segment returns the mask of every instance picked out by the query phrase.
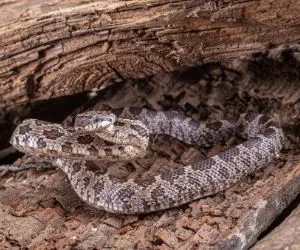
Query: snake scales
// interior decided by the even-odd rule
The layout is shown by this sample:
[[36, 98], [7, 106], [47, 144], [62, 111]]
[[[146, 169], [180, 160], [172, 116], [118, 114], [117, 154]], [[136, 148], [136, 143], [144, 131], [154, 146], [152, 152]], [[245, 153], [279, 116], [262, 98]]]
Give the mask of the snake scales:
[[[127, 214], [151, 212], [177, 206], [223, 190], [235, 183], [244, 176], [258, 169], [280, 153], [283, 143], [283, 132], [276, 122], [266, 115], [250, 113], [241, 115], [238, 122], [223, 121], [206, 124], [202, 124], [175, 111], [167, 111], [163, 112], [131, 107], [113, 110], [109, 112], [93, 111], [83, 113], [77, 116], [73, 127], [65, 127], [61, 125], [33, 119], [24, 120], [16, 129], [12, 135], [11, 142], [17, 149], [26, 153], [50, 157], [52, 163], [66, 173], [72, 186], [81, 199], [95, 207], [111, 212]], [[122, 180], [108, 173], [101, 172], [95, 161], [104, 160], [127, 160], [145, 155], [150, 134], [166, 134], [172, 136], [189, 144], [205, 147], [224, 142], [235, 134], [248, 140], [226, 151], [202, 161], [193, 164], [171, 169], [167, 172], [150, 178], [144, 181], [131, 179]]]

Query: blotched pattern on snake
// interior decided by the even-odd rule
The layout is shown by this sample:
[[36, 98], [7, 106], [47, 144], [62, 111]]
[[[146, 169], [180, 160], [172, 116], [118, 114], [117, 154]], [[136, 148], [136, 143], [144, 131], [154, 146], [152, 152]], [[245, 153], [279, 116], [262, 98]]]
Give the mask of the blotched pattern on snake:
[[[175, 111], [155, 111], [133, 107], [112, 110], [108, 112], [102, 111], [91, 111], [80, 114], [76, 117], [74, 127], [65, 127], [61, 125], [33, 119], [24, 120], [16, 129], [12, 135], [11, 142], [17, 149], [29, 154], [47, 156], [55, 166], [59, 167], [68, 177], [72, 186], [81, 199], [93, 206], [110, 212], [127, 214], [144, 213], [173, 207], [222, 191], [238, 181], [246, 175], [260, 168], [278, 155], [283, 145], [283, 132], [275, 120], [265, 115], [252, 113], [242, 114], [237, 122], [222, 121], [206, 124], [202, 124]], [[99, 170], [95, 161], [108, 160], [108, 161], [127, 160], [145, 155], [149, 140], [150, 134], [166, 134], [190, 144], [205, 147], [224, 142], [235, 134], [248, 140], [226, 151], [202, 161], [172, 169], [165, 173], [154, 176], [144, 181], [131, 179], [122, 180], [108, 173], [104, 173]]]

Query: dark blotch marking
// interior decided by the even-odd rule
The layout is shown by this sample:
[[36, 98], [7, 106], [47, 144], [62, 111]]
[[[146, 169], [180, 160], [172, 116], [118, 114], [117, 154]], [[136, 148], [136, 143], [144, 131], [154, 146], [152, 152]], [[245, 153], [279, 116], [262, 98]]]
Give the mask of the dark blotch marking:
[[199, 122], [194, 120], [190, 120], [188, 124], [189, 126], [189, 127], [197, 129], [199, 128], [200, 124]]
[[240, 174], [241, 172], [240, 168], [236, 167], [235, 170], [236, 174]]
[[219, 168], [218, 172], [221, 176], [226, 178], [227, 180], [229, 178], [229, 174], [228, 171], [224, 170], [226, 169], [220, 168]]
[[103, 148], [103, 149], [106, 154], [106, 155], [111, 156], [112, 154], [112, 148]]
[[[94, 189], [96, 194], [99, 193], [101, 193], [104, 187], [104, 182], [102, 180], [98, 180], [96, 184], [94, 185]], [[99, 201], [99, 199], [97, 195], [96, 197], [96, 201]]]
[[150, 118], [156, 118], [156, 112], [155, 112], [151, 110], [146, 110], [146, 115]]
[[227, 162], [231, 162], [233, 158], [239, 154], [240, 152], [238, 148], [239, 147], [234, 147], [229, 150], [219, 153], [218, 156], [223, 160]]
[[96, 147], [92, 145], [92, 147], [91, 145], [88, 149], [91, 155], [97, 155], [98, 153], [98, 151]]
[[261, 153], [257, 152], [255, 152], [255, 155], [258, 160], [262, 160], [262, 158], [263, 158]]
[[206, 175], [207, 182], [208, 182], [211, 187], [212, 185], [212, 189], [214, 189], [214, 187], [215, 183], [213, 177], [212, 179], [211, 175], [207, 174], [209, 175]]
[[47, 149], [47, 151], [49, 154], [56, 155], [57, 154], [57, 150], [49, 149]]
[[128, 136], [128, 140], [129, 138], [132, 142], [133, 141], [136, 139], [136, 136], [132, 134], [129, 134]]
[[148, 135], [147, 130], [146, 130], [142, 127], [138, 125], [132, 125], [131, 123], [130, 128], [138, 132], [139, 134], [143, 136], [147, 136]]
[[131, 107], [130, 106], [129, 111], [130, 113], [136, 116], [139, 116], [142, 111], [142, 109], [141, 108]]
[[88, 135], [81, 135], [83, 136], [78, 136], [77, 141], [78, 143], [83, 144], [85, 145], [90, 144], [94, 141], [94, 138], [92, 136]]
[[247, 113], [244, 118], [246, 121], [250, 123], [256, 118], [257, 114], [253, 113]]
[[81, 164], [77, 162], [73, 164], [74, 173], [79, 172], [81, 169]]
[[[199, 181], [198, 176], [191, 174], [190, 173], [188, 177], [189, 183], [190, 185], [194, 187], [198, 187], [196, 189], [202, 185], [200, 179]], [[188, 193], [184, 192], [181, 192], [182, 195], [186, 195]], [[187, 190], [191, 190], [195, 188], [190, 188]]]
[[122, 155], [126, 153], [125, 152], [124, 146], [119, 146], [118, 149], [119, 151]]
[[71, 153], [72, 151], [72, 145], [71, 147], [72, 143], [68, 142], [66, 142], [62, 145], [62, 149], [64, 152]]
[[100, 170], [100, 169], [97, 164], [93, 161], [86, 161], [85, 163], [85, 167], [87, 171], [90, 171], [94, 172]]
[[197, 163], [192, 164], [191, 166], [193, 170], [204, 170], [209, 169], [212, 165], [216, 164], [216, 161], [214, 159], [210, 158], [207, 159], [202, 161], [201, 161]]
[[269, 150], [271, 154], [275, 154], [276, 150], [276, 147], [272, 144], [270, 145], [269, 146]]
[[20, 125], [19, 128], [19, 134], [23, 135], [33, 130], [32, 129], [28, 124], [25, 125]]
[[133, 182], [141, 186], [146, 187], [151, 185], [155, 182], [155, 178], [150, 176], [148, 177], [146, 177], [148, 178], [144, 180], [139, 178], [138, 178], [134, 180], [133, 181]]
[[214, 144], [215, 140], [214, 136], [210, 133], [205, 133], [207, 134], [203, 135], [203, 139], [206, 144], [210, 145]]
[[83, 178], [83, 183], [84, 187], [87, 187], [88, 186], [90, 182], [90, 178], [86, 176], [86, 177]]
[[177, 168], [171, 170], [171, 171], [161, 174], [161, 179], [169, 181], [172, 183], [179, 178], [177, 177], [185, 174], [185, 171], [183, 167], [179, 167]]
[[41, 149], [46, 148], [47, 144], [42, 140], [44, 139], [39, 138], [37, 141], [37, 148]]
[[116, 196], [120, 198], [121, 198], [122, 201], [127, 200], [129, 200], [135, 193], [134, 191], [128, 188], [129, 189], [127, 189], [123, 188], [125, 189], [120, 189], [117, 194]]
[[43, 131], [43, 135], [48, 139], [55, 140], [64, 135], [62, 134], [64, 133], [58, 132], [60, 131], [53, 129], [49, 129], [51, 130], [45, 130]]
[[152, 190], [150, 195], [151, 197], [154, 201], [158, 201], [158, 199], [156, 198], [166, 196], [165, 191], [164, 189], [159, 186], [157, 187], [156, 188]]
[[264, 133], [265, 136], [268, 137], [269, 137], [275, 134], [275, 129], [270, 127], [266, 129]]
[[94, 161], [86, 161], [85, 164], [85, 168], [89, 171], [93, 172], [95, 176], [100, 177], [98, 176], [102, 175], [106, 173], [106, 168], [96, 164]]
[[120, 161], [120, 159], [118, 155], [111, 155], [110, 157], [111, 159], [116, 161]]
[[105, 140], [104, 143], [105, 146], [115, 146], [115, 143], [108, 141]]
[[217, 131], [222, 127], [223, 123], [221, 122], [212, 122], [214, 123], [210, 123], [206, 124], [206, 127], [212, 130]]
[[[251, 164], [251, 160], [249, 160], [249, 154], [248, 156], [247, 154], [248, 157], [246, 158], [242, 158], [240, 159], [243, 165], [248, 167], [251, 166], [252, 162]], [[243, 170], [246, 174], [247, 170], [244, 169]]]

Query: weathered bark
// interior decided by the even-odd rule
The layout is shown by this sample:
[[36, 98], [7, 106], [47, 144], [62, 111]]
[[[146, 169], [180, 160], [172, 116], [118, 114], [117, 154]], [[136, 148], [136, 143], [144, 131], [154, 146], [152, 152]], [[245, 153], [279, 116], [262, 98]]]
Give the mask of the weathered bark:
[[100, 1], [87, 4], [78, 0], [63, 4], [58, 1], [5, 1], [0, 6], [0, 108], [6, 109], [27, 101], [66, 95], [94, 88], [102, 88], [116, 81], [128, 78], [139, 78], [151, 75], [164, 70], [168, 71], [205, 62], [232, 58], [264, 50], [269, 47], [296, 43], [300, 40], [299, 24], [300, 12], [299, 0], [234, 1], [158, 0]]
[[[300, 205], [298, 205], [292, 213], [276, 228], [268, 235], [265, 238], [258, 242], [252, 250], [259, 250], [270, 249], [274, 250], [287, 249], [300, 249], [300, 229], [299, 231], [300, 225]], [[298, 198], [298, 203], [300, 200]]]

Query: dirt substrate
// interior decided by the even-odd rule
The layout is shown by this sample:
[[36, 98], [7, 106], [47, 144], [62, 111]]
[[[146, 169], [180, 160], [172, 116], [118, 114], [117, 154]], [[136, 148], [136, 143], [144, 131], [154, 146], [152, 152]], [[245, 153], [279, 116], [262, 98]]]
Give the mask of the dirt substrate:
[[[75, 114], [89, 108], [104, 109], [128, 106], [136, 106], [162, 110], [174, 109], [203, 122], [225, 119], [237, 119], [242, 112], [255, 111], [279, 116], [285, 135], [285, 144], [280, 156], [269, 164], [262, 170], [251, 175], [224, 192], [191, 203], [180, 207], [145, 215], [128, 216], [109, 214], [86, 205], [76, 196], [64, 174], [56, 169], [39, 171], [34, 169], [17, 173], [2, 174], [0, 181], [0, 249], [18, 249], [22, 248], [37, 249], [197, 249], [246, 249], [255, 243], [257, 239], [289, 205], [298, 196], [300, 188], [300, 47], [294, 46], [286, 49], [278, 49], [262, 54], [225, 63], [206, 64], [199, 67], [170, 74], [163, 73], [154, 77], [140, 81], [129, 81], [112, 86], [103, 91], [72, 113], [64, 123], [71, 124]], [[235, 139], [230, 140], [226, 146], [217, 146], [208, 150], [191, 147], [167, 136], [154, 136], [147, 157], [127, 163], [103, 163], [103, 167], [109, 167], [111, 172], [126, 178], [145, 178], [178, 165], [191, 163], [215, 154], [234, 145]], [[24, 161], [24, 156], [19, 162]]]

